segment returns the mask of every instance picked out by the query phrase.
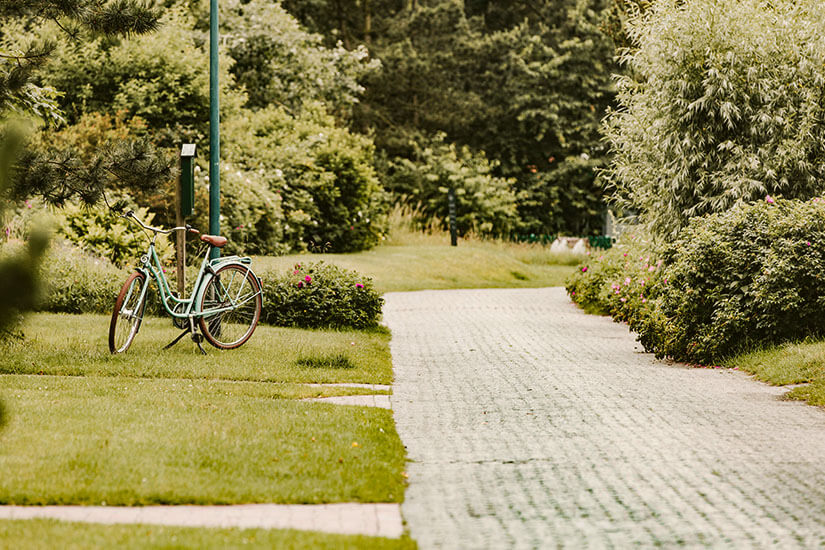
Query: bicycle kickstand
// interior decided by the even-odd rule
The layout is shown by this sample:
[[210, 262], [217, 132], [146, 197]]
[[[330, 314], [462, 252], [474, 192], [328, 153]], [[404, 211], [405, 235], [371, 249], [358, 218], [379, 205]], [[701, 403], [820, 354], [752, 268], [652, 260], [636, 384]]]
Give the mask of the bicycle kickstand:
[[197, 332], [193, 332], [192, 335], [192, 339], [197, 345], [203, 355], [207, 355], [207, 353], [202, 346], [201, 343], [203, 340], [203, 336]]
[[171, 342], [165, 346], [164, 347], [163, 349], [165, 350], [170, 348], [178, 342], [187, 334], [191, 332], [191, 328], [187, 328], [178, 336]]
[[192, 339], [196, 344], [203, 355], [208, 355], [204, 349], [201, 344], [203, 340], [203, 335], [199, 334], [196, 329], [194, 323], [194, 321], [190, 316], [189, 321], [189, 330], [192, 335]]

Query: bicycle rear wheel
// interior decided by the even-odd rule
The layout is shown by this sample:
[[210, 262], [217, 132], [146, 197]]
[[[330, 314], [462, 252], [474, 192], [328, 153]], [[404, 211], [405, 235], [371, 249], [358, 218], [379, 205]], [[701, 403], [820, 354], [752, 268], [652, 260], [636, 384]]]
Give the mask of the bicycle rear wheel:
[[228, 307], [233, 308], [222, 312], [201, 317], [199, 323], [204, 336], [212, 345], [220, 349], [233, 349], [239, 347], [249, 339], [257, 326], [262, 308], [262, 294], [258, 279], [246, 266], [231, 264], [220, 268], [207, 284], [201, 297], [200, 311]]
[[144, 312], [146, 299], [143, 289], [146, 284], [146, 276], [141, 272], [133, 272], [124, 284], [115, 303], [109, 331], [109, 348], [111, 353], [122, 353], [128, 349], [135, 337], [141, 325]]

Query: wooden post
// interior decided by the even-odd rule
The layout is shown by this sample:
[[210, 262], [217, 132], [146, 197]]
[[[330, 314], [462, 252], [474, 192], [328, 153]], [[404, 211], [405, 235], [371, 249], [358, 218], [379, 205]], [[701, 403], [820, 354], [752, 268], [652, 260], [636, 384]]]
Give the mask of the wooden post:
[[[178, 294], [179, 298], [183, 298], [185, 290], [185, 245], [186, 231], [176, 231], [176, 251], [177, 285]], [[182, 212], [182, 175], [179, 174], [176, 184], [175, 203], [175, 224], [179, 227], [184, 226], [185, 222]], [[180, 153], [179, 155], [179, 166], [180, 164]]]

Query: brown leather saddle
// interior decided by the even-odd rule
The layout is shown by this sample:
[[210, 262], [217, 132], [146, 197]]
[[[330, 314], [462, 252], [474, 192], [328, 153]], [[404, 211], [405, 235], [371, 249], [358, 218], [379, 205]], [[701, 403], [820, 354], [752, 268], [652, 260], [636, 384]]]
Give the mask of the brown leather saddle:
[[220, 248], [224, 247], [228, 240], [226, 237], [205, 234], [200, 235], [200, 240], [209, 244], [215, 247]]

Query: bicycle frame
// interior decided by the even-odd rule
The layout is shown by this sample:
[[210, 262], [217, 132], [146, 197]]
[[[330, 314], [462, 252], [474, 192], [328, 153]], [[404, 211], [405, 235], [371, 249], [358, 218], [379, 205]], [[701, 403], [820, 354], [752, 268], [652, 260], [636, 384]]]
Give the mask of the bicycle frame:
[[[246, 297], [240, 302], [240, 295], [233, 297], [228, 295], [229, 306], [210, 308], [204, 310], [197, 309], [199, 300], [205, 290], [206, 283], [217, 274], [215, 268], [230, 264], [243, 265], [247, 271], [257, 278], [250, 268], [251, 258], [232, 256], [209, 260], [209, 246], [205, 253], [190, 296], [186, 298], [175, 296], [171, 289], [163, 267], [155, 249], [155, 241], [157, 237], [156, 232], [152, 237], [147, 253], [140, 258], [140, 266], [135, 269], [147, 276], [147, 284], [150, 276], [155, 280], [164, 309], [171, 317], [183, 319], [193, 319], [216, 314], [232, 310], [257, 297], [262, 291]], [[145, 300], [149, 285], [145, 284], [142, 289], [139, 304]], [[180, 312], [175, 311], [180, 303], [186, 307]]]

